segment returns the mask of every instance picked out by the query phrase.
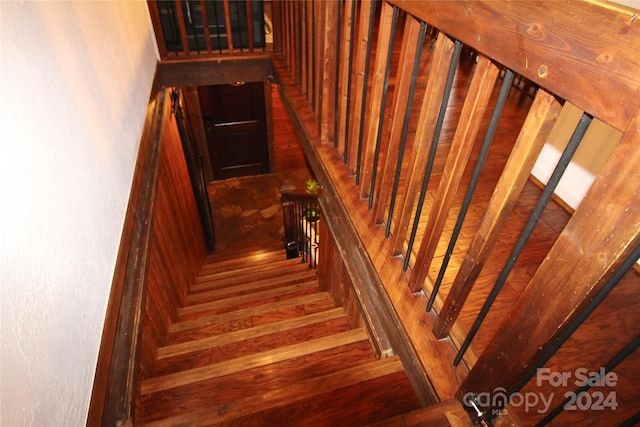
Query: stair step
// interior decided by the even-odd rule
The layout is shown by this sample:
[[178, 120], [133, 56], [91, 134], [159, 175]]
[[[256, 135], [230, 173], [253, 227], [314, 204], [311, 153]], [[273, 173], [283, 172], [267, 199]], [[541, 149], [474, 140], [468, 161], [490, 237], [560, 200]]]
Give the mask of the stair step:
[[242, 356], [292, 344], [306, 340], [320, 338], [331, 334], [351, 330], [350, 325], [343, 307], [273, 323], [258, 326], [215, 336], [158, 348], [156, 375], [163, 375], [181, 370], [185, 370]]
[[460, 402], [455, 399], [450, 399], [434, 405], [418, 409], [390, 418], [371, 424], [367, 427], [409, 427], [438, 426], [465, 427], [473, 425], [472, 421]]
[[[169, 426], [188, 425], [192, 426], [211, 425], [244, 417], [303, 401], [308, 401], [319, 396], [330, 394], [338, 390], [364, 383], [371, 380], [399, 373], [404, 373], [402, 365], [396, 356], [388, 358], [375, 360], [345, 369], [319, 376], [296, 381], [288, 386], [262, 392], [260, 388], [253, 389], [255, 394], [216, 404], [212, 403], [204, 409], [190, 412], [181, 412], [177, 415], [141, 424], [151, 426], [158, 425]], [[263, 425], [280, 425], [286, 419], [289, 426], [295, 424], [289, 424], [290, 419], [287, 417], [276, 419], [275, 423]], [[392, 400], [393, 396], [389, 394], [388, 398]], [[337, 425], [329, 423], [324, 425]]]
[[[352, 384], [348, 383], [342, 387], [325, 390], [326, 384], [322, 383], [321, 393], [297, 401], [288, 405], [265, 411], [263, 415], [265, 426], [274, 426], [281, 425], [281, 420], [286, 420], [287, 427], [325, 426], [361, 426], [367, 423], [391, 417], [420, 407], [420, 403], [415, 394], [404, 371], [400, 369], [383, 375], [377, 376]], [[368, 369], [365, 365], [361, 369]]]
[[220, 377], [139, 397], [140, 412], [137, 421], [144, 422], [171, 417], [189, 412], [230, 402], [255, 394], [263, 394], [290, 387], [301, 381], [323, 376], [338, 371], [355, 367], [376, 360], [371, 350], [370, 343], [365, 341], [359, 341], [348, 345], [336, 347], [320, 352]]
[[270, 260], [283, 259], [287, 255], [282, 246], [277, 247], [255, 248], [247, 248], [229, 251], [224, 251], [214, 252], [206, 256], [203, 262], [202, 268], [205, 269], [217, 266], [221, 268], [227, 268], [227, 266], [240, 265], [244, 263], [262, 263]]
[[267, 304], [195, 319], [174, 323], [169, 328], [167, 344], [172, 344], [207, 337], [213, 335], [264, 324], [271, 323], [289, 318], [302, 316], [330, 309], [335, 308], [334, 301], [326, 291], [297, 297]]
[[280, 254], [276, 256], [270, 255], [258, 260], [254, 257], [249, 257], [240, 262], [230, 262], [236, 260], [229, 260], [229, 262], [207, 264], [203, 265], [198, 273], [199, 278], [210, 275], [219, 275], [223, 277], [236, 271], [245, 271], [250, 272], [269, 269], [294, 266], [300, 266], [304, 267], [307, 265], [300, 261], [300, 258], [292, 259], [288, 259]]
[[222, 376], [274, 363], [285, 360], [303, 356], [328, 349], [368, 339], [366, 331], [360, 328], [333, 335], [251, 355], [241, 357], [231, 360], [207, 366], [158, 377], [143, 380], [141, 385], [140, 394], [144, 395]]
[[296, 260], [286, 260], [282, 261], [278, 261], [265, 265], [260, 268], [252, 266], [246, 266], [243, 268], [222, 271], [215, 273], [200, 275], [196, 278], [195, 283], [191, 285], [190, 292], [197, 292], [213, 288], [217, 288], [234, 284], [245, 283], [271, 277], [276, 277], [285, 271], [290, 272], [300, 272], [309, 270], [308, 266]]
[[264, 289], [270, 287], [281, 286], [301, 281], [308, 281], [316, 277], [316, 273], [312, 270], [305, 269], [299, 272], [284, 272], [276, 277], [269, 277], [248, 283], [244, 283], [236, 285], [221, 285], [213, 283], [216, 287], [210, 290], [191, 294], [187, 296], [186, 303], [189, 305], [202, 302], [207, 300], [211, 301], [236, 295], [240, 295], [255, 291], [259, 289]]
[[210, 315], [234, 311], [249, 307], [268, 304], [274, 301], [279, 301], [285, 299], [289, 299], [299, 295], [315, 293], [319, 292], [319, 286], [317, 280], [313, 279], [312, 281], [273, 288], [223, 299], [183, 307], [178, 309], [178, 316], [180, 320], [187, 320]]

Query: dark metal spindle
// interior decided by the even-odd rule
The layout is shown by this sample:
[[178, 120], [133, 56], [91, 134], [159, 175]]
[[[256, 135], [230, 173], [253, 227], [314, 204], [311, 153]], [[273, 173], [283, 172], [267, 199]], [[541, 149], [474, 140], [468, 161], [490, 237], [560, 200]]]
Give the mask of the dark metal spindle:
[[[613, 370], [616, 366], [637, 349], [640, 345], [640, 335], [637, 335], [634, 340], [633, 340], [628, 344], [605, 365], [603, 370], [605, 375]], [[536, 427], [546, 425], [558, 415], [564, 411], [565, 407], [572, 399], [571, 395], [561, 402], [562, 403], [549, 413], [540, 421], [536, 425]], [[573, 396], [577, 396], [593, 387], [589, 384], [597, 384], [602, 378], [599, 372], [594, 375], [589, 377], [589, 379], [585, 385], [575, 390]]]
[[[308, 66], [311, 70], [311, 82], [309, 82], [309, 90], [311, 93], [311, 105], [315, 105], [316, 96], [317, 96], [314, 83], [316, 80], [316, 73], [317, 71], [315, 66], [316, 48], [316, 42], [314, 37], [311, 43], [311, 52], [307, 54], [310, 56], [307, 58]], [[316, 8], [314, 4], [310, 2], [311, 24], [311, 32], [307, 34], [316, 34]], [[302, 32], [302, 29], [299, 30]]]
[[[337, 23], [338, 21], [337, 30], [336, 40], [335, 69], [335, 74], [339, 79], [340, 73], [340, 63], [339, 59], [341, 56], [341, 47], [342, 27], [341, 23], [342, 19], [342, 4], [339, 4], [337, 10]], [[335, 113], [334, 116], [334, 127], [333, 129], [334, 133], [332, 137], [334, 142], [334, 148], [337, 148], [338, 142], [337, 134], [339, 125], [339, 114]], [[335, 83], [334, 92], [334, 111], [338, 113], [340, 103], [339, 94], [340, 85]]]
[[[222, 44], [221, 39], [220, 26], [218, 14], [218, 10], [217, 3], [213, 3], [213, 7], [212, 8], [214, 17], [216, 33], [217, 37], [218, 52], [222, 54]], [[206, 3], [209, 4], [211, 3]]]
[[440, 137], [443, 125], [447, 107], [453, 85], [455, 74], [459, 61], [462, 48], [462, 42], [456, 41], [447, 78], [434, 134], [432, 141], [430, 153], [416, 209], [411, 232], [409, 238], [407, 251], [402, 270], [406, 271], [408, 267], [412, 250], [416, 235], [420, 217], [426, 196], [437, 148], [437, 143]]
[[360, 183], [361, 160], [363, 144], [363, 131], [366, 113], [366, 102], [368, 90], [368, 84], [369, 70], [371, 55], [371, 49], [373, 29], [374, 19], [376, 7], [376, 2], [372, 2], [369, 13], [370, 13], [370, 22], [368, 30], [368, 37], [366, 55], [364, 75], [363, 92], [361, 111], [359, 127], [359, 134], [357, 156], [357, 161], [355, 181], [357, 186]]
[[427, 313], [431, 310], [452, 254], [473, 196], [484, 164], [491, 144], [509, 92], [514, 78], [514, 72], [507, 68], [503, 81], [496, 105], [494, 109], [486, 135], [478, 158], [473, 171], [471, 181], [469, 185], [451, 237], [436, 280], [426, 308]]
[[394, 7], [393, 12], [391, 31], [391, 36], [389, 41], [390, 47], [388, 52], [383, 86], [383, 90], [379, 118], [379, 122], [374, 153], [374, 157], [370, 187], [368, 206], [370, 210], [373, 206], [373, 198], [379, 158], [384, 119], [390, 74], [393, 56], [393, 47], [395, 36], [398, 14], [398, 8]]
[[192, 12], [190, 4], [190, 2], [186, 0], [185, 5], [188, 19], [191, 29], [194, 38], [195, 48], [198, 54], [200, 54], [200, 46], [198, 34], [196, 29], [194, 20], [192, 16]]
[[506, 264], [500, 274], [490, 293], [462, 345], [454, 361], [454, 366], [458, 365], [469, 346], [479, 329], [491, 306], [497, 297], [519, 256], [524, 248], [540, 217], [546, 205], [550, 199], [557, 185], [591, 122], [592, 118], [584, 112], [567, 146], [563, 152], [529, 219], [522, 232]]
[[[407, 103], [407, 109], [404, 120], [400, 144], [393, 185], [389, 207], [388, 218], [385, 233], [385, 238], [390, 237], [391, 225], [399, 184], [408, 131], [414, 99], [415, 89], [420, 68], [421, 55], [426, 31], [426, 23], [421, 21], [420, 25], [419, 36], [417, 44], [418, 52], [414, 61], [410, 86], [410, 91]], [[370, 205], [373, 199], [374, 198], [370, 198]], [[372, 184], [372, 194], [373, 192], [373, 182]]]
[[[539, 368], [545, 365], [551, 358], [564, 344], [569, 338], [604, 299], [622, 278], [633, 266], [640, 258], [640, 244], [627, 258], [616, 272], [612, 276], [598, 293], [578, 315], [571, 325], [565, 329], [546, 352], [544, 356], [535, 364], [531, 366], [526, 374], [522, 375], [520, 382], [515, 387], [513, 392], [517, 392], [529, 382], [536, 374]], [[565, 402], [560, 406], [564, 406]], [[550, 417], [547, 421], [551, 421]]]
[[625, 422], [620, 423], [618, 427], [630, 427], [637, 426], [640, 422], [640, 411], [638, 411], [630, 417], [624, 421]]
[[[237, 11], [236, 16], [236, 21], [235, 26], [238, 30], [237, 32], [238, 36], [240, 51], [240, 52], [244, 52], [243, 45], [243, 40], [242, 36], [243, 32], [242, 30], [241, 13], [241, 8], [245, 5], [243, 4], [245, 3], [237, 1], [236, 4]], [[245, 18], [246, 16], [246, 7], [245, 9]]]
[[466, 395], [463, 403], [468, 407], [472, 408], [476, 413], [481, 425], [485, 427], [494, 427], [491, 421], [481, 409], [480, 403], [479, 403], [477, 395]]
[[175, 7], [177, 7], [173, 1], [168, 1], [169, 7], [168, 11], [170, 16], [170, 20], [169, 21], [172, 25], [173, 32], [176, 40], [174, 49], [172, 51], [177, 54], [180, 50], [179, 46], [180, 44], [179, 39], [180, 41], [180, 33], [178, 20], [176, 11]]
[[356, 1], [352, 1], [351, 16], [352, 21], [350, 35], [351, 45], [349, 51], [347, 78], [347, 97], [345, 117], [345, 138], [343, 158], [343, 162], [346, 166], [348, 162], [349, 134], [351, 113], [351, 90], [352, 74], [353, 56], [355, 44], [354, 40], [355, 34]]

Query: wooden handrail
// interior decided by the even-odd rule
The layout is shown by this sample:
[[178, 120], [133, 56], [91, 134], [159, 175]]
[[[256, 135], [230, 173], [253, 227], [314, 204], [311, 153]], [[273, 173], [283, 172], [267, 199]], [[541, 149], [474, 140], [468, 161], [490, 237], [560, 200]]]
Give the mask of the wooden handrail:
[[88, 426], [108, 426], [131, 425], [134, 415], [134, 401], [137, 391], [138, 369], [138, 357], [140, 349], [142, 309], [144, 300], [148, 255], [160, 151], [159, 147], [164, 117], [169, 108], [169, 98], [162, 90], [149, 105], [140, 146], [140, 155], [136, 164], [130, 200], [127, 211], [106, 315], [87, 422]]
[[[612, 3], [596, 1], [573, 1], [568, 4], [500, 1], [469, 1], [426, 2], [415, 0], [389, 0], [389, 2], [469, 46], [485, 56], [500, 63], [617, 129], [625, 131], [640, 107], [638, 88], [640, 77], [640, 56], [632, 53], [640, 51], [640, 26], [637, 20], [637, 11]], [[571, 7], [571, 13], [567, 13], [567, 7]]]

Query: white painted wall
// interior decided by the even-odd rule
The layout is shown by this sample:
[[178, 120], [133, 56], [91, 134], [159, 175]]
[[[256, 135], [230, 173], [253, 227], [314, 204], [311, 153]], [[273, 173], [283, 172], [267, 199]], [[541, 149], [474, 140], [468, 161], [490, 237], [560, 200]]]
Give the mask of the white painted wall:
[[[555, 192], [557, 196], [574, 209], [579, 205], [594, 180], [617, 145], [621, 137], [621, 132], [617, 131], [597, 120], [593, 120], [578, 149], [558, 185]], [[546, 184], [556, 165], [583, 112], [571, 104], [565, 103], [557, 122], [532, 171], [532, 175], [543, 183]], [[640, 13], [640, 0], [611, 0], [610, 3], [617, 3]]]
[[13, 2], [0, 0], [0, 259], [1, 315], [0, 426], [79, 426], [85, 424], [106, 307], [148, 99], [158, 55], [145, 1], [79, 1]]
[[[590, 186], [619, 142], [622, 134], [616, 130], [594, 118], [589, 127], [557, 187], [555, 193], [566, 203], [574, 209], [579, 205]], [[574, 131], [582, 114], [581, 110], [567, 102], [564, 106], [553, 129], [532, 170], [532, 175], [546, 185], [559, 159]]]

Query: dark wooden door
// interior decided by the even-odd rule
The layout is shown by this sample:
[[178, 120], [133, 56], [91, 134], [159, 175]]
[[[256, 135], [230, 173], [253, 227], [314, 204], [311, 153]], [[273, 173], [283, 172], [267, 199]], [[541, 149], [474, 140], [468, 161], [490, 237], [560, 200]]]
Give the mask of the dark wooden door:
[[243, 176], [265, 174], [270, 172], [265, 103], [264, 82], [248, 82], [243, 84], [231, 85], [199, 86], [198, 91], [214, 177], [217, 180]]

